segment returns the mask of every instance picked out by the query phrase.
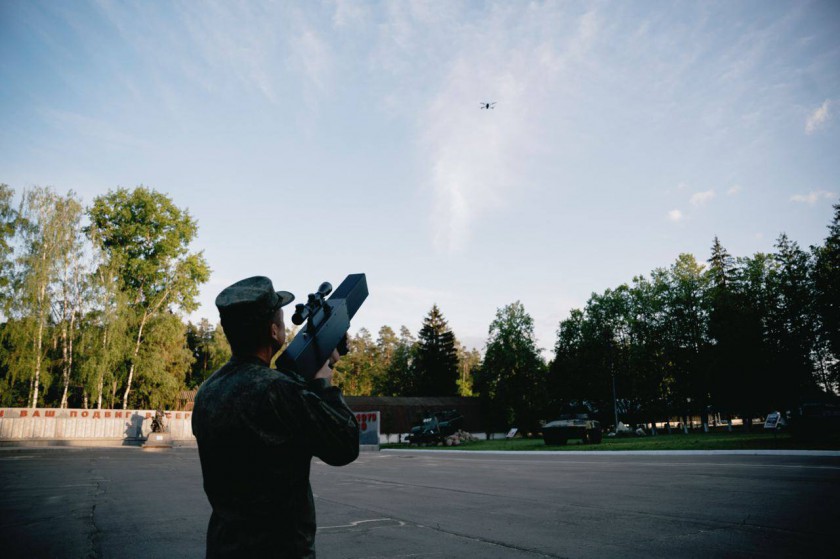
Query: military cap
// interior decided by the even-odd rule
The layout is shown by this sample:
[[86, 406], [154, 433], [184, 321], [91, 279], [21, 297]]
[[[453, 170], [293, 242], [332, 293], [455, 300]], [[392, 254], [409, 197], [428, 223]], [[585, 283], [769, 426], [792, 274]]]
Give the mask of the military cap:
[[286, 291], [275, 291], [271, 279], [261, 276], [254, 276], [237, 282], [224, 289], [216, 298], [215, 303], [222, 318], [234, 318], [238, 319], [259, 318], [270, 316], [278, 309], [294, 300], [294, 295]]

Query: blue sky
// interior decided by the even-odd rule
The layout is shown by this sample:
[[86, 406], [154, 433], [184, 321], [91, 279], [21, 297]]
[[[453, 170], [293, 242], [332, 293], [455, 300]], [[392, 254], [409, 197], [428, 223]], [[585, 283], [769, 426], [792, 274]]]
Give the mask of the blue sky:
[[[19, 192], [36, 184], [78, 193], [86, 203], [116, 187], [144, 185], [165, 193], [199, 221], [195, 250], [202, 250], [214, 274], [202, 291], [200, 316], [217, 319], [213, 298], [224, 286], [252, 274], [266, 275], [301, 298], [326, 279], [336, 284], [348, 273], [367, 272], [371, 294], [353, 327], [407, 326], [415, 333], [433, 303], [437, 303], [462, 342], [481, 348], [496, 309], [519, 299], [535, 320], [539, 346], [553, 348], [557, 324], [591, 295], [671, 264], [682, 251], [706, 260], [715, 234], [736, 257], [769, 251], [782, 231], [804, 247], [823, 241], [840, 189], [840, 2], [352, 2], [104, 1], [49, 2], [1, 0], [0, 11], [0, 179]], [[494, 110], [479, 110], [481, 101], [497, 101]]]

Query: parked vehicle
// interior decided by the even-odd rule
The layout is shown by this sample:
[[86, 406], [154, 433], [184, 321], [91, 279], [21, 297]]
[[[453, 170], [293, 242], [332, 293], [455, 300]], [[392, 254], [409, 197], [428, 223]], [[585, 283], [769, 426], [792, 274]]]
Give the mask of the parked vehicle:
[[791, 421], [792, 432], [794, 437], [804, 440], [821, 440], [840, 437], [840, 399], [826, 397], [820, 400], [816, 399], [801, 402], [794, 411]]
[[445, 438], [457, 432], [460, 428], [463, 422], [463, 416], [455, 409], [447, 411], [430, 413], [426, 413], [419, 424], [412, 427], [408, 439], [411, 444], [435, 444], [439, 442], [443, 442]]
[[569, 439], [579, 439], [584, 444], [592, 443], [597, 444], [602, 443], [602, 433], [600, 423], [597, 421], [589, 418], [588, 414], [562, 414], [559, 419], [546, 423], [542, 429], [544, 441], [546, 445], [565, 445]]

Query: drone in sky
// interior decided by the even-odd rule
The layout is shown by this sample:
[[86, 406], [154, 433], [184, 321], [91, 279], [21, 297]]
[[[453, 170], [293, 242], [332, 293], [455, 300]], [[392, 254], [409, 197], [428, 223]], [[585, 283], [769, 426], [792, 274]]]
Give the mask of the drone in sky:
[[493, 102], [481, 102], [480, 105], [480, 109], [493, 109], [496, 103], [495, 101]]

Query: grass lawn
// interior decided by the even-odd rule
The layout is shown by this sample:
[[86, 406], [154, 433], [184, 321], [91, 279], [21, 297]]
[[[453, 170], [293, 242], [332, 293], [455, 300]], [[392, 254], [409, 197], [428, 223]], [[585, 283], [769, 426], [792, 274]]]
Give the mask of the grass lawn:
[[[565, 446], [547, 446], [541, 438], [525, 439], [477, 441], [454, 447], [433, 447], [444, 450], [496, 450], [519, 451], [549, 450], [604, 451], [641, 450], [770, 450], [774, 449], [819, 450], [840, 450], [840, 438], [835, 438], [817, 441], [802, 441], [793, 439], [789, 433], [772, 434], [758, 431], [754, 433], [722, 432], [678, 434], [637, 437], [618, 438], [604, 437], [602, 444], [583, 444], [573, 439]], [[381, 448], [419, 448], [403, 444], [384, 444]]]

